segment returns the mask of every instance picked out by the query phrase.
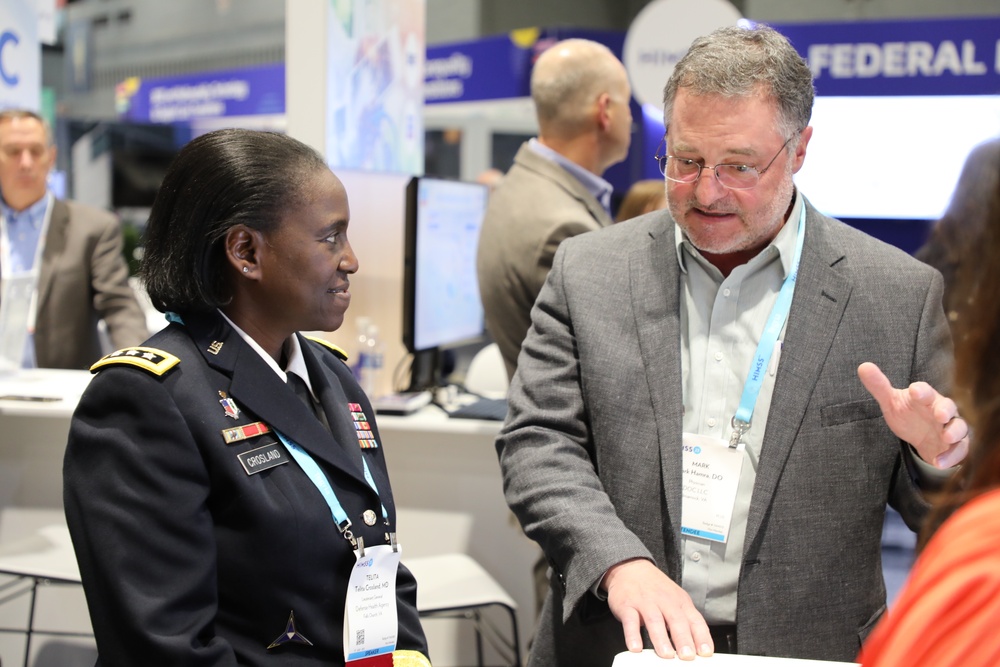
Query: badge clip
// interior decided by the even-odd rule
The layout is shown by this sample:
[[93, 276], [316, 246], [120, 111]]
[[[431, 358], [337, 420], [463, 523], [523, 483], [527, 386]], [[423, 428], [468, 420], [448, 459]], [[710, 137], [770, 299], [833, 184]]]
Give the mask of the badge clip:
[[353, 549], [358, 549], [358, 541], [353, 535], [350, 529], [352, 525], [349, 519], [345, 519], [338, 527], [343, 537], [349, 541]]
[[731, 425], [734, 430], [730, 438], [729, 445], [730, 449], [736, 449], [739, 445], [743, 436], [750, 428], [750, 422], [748, 421], [739, 420], [734, 416], [731, 421]]

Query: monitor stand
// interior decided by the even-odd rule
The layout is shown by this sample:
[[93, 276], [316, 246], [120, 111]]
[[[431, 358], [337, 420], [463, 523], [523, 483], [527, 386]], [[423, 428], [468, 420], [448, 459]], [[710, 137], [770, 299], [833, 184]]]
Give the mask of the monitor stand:
[[413, 353], [410, 384], [406, 391], [410, 392], [432, 390], [448, 385], [448, 379], [455, 370], [455, 355], [453, 350], [434, 348]]
[[440, 386], [442, 380], [440, 372], [439, 350], [435, 349], [414, 352], [411, 364], [411, 380], [407, 392], [414, 392], [432, 390]]

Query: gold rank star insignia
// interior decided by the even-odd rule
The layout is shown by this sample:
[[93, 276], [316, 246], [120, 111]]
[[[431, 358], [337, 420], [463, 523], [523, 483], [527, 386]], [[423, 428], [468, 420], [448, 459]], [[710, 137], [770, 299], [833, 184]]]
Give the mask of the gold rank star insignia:
[[298, 643], [313, 646], [312, 642], [308, 640], [305, 636], [298, 632], [295, 626], [294, 611], [292, 610], [287, 621], [285, 631], [280, 634], [267, 648], [269, 650], [287, 643]]

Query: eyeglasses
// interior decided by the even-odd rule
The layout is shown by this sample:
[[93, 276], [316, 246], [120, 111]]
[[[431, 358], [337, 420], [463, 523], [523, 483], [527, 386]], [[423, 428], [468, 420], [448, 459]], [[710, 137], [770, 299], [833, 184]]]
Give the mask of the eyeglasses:
[[745, 190], [754, 188], [758, 183], [760, 178], [769, 168], [789, 143], [793, 137], [789, 137], [764, 168], [759, 170], [754, 166], [746, 164], [731, 163], [709, 166], [700, 164], [695, 160], [668, 155], [655, 155], [661, 173], [669, 180], [681, 183], [694, 183], [699, 179], [703, 170], [708, 169], [713, 170], [718, 181], [727, 188], [737, 190]]

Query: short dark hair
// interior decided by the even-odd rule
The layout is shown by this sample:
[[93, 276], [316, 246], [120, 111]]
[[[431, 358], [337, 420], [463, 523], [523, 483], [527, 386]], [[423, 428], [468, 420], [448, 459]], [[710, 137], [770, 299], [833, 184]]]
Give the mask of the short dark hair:
[[303, 184], [312, 172], [328, 168], [320, 154], [301, 142], [282, 134], [241, 129], [223, 129], [205, 134], [186, 144], [170, 164], [154, 201], [145, 232], [140, 276], [155, 309], [180, 313], [211, 310], [226, 305], [232, 297], [226, 277], [224, 239], [229, 229], [239, 223], [265, 234], [279, 225], [283, 212], [301, 203]]

